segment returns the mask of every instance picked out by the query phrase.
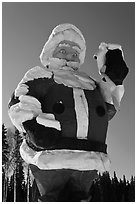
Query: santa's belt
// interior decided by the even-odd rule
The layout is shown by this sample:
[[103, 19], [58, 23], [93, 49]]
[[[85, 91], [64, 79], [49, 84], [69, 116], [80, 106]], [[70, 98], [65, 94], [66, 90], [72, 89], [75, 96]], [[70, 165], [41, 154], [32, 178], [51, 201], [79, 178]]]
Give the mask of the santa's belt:
[[38, 147], [33, 143], [29, 140], [30, 141], [26, 141], [29, 147], [36, 151], [53, 150], [61, 149], [78, 150], [91, 151], [107, 153], [107, 145], [103, 143], [97, 141], [93, 141], [84, 139], [77, 139], [73, 138], [61, 137], [58, 142], [54, 145], [52, 145], [48, 147], [44, 148], [45, 147]]

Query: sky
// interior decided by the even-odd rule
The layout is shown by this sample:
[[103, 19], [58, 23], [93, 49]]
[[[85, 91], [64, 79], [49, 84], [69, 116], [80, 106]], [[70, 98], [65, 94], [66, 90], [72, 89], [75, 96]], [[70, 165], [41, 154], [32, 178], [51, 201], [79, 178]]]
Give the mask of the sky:
[[122, 178], [124, 174], [127, 179], [131, 179], [131, 175], [135, 175], [135, 9], [134, 11], [135, 3], [131, 2], [3, 2], [2, 5], [2, 122], [8, 127], [13, 126], [9, 118], [7, 105], [12, 93], [13, 92], [24, 75], [29, 69], [35, 66], [41, 66], [39, 58], [41, 51], [53, 28], [59, 24], [64, 23], [71, 23], [78, 27], [81, 31], [86, 39], [87, 49], [85, 61], [81, 68], [81, 70], [98, 80], [99, 76], [96, 62], [93, 58], [94, 53], [98, 50], [98, 47], [101, 42], [120, 44], [123, 49], [126, 63], [130, 70], [128, 75], [124, 82], [125, 89], [125, 93], [121, 103], [121, 109], [109, 123], [107, 135], [108, 154], [111, 160], [111, 168], [110, 173], [113, 177], [113, 172], [116, 171], [117, 177]]

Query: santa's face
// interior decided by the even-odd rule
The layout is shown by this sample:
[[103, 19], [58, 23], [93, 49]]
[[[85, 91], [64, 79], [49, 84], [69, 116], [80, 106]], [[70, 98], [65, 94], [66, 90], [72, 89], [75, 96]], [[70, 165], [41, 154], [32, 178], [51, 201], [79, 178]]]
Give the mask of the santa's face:
[[49, 60], [49, 68], [53, 70], [60, 70], [58, 69], [64, 70], [68, 70], [75, 71], [79, 69], [80, 67], [80, 58], [79, 60], [80, 49], [79, 45], [78, 45], [74, 42], [68, 41], [64, 40], [66, 41], [61, 41], [58, 46], [57, 46], [52, 54], [52, 56]]
[[58, 45], [54, 51], [52, 56], [54, 57], [52, 58], [57, 58], [62, 59], [67, 61], [76, 62], [80, 63], [79, 54], [78, 49], [79, 51], [79, 48], [77, 44], [72, 42], [62, 41], [62, 43]]

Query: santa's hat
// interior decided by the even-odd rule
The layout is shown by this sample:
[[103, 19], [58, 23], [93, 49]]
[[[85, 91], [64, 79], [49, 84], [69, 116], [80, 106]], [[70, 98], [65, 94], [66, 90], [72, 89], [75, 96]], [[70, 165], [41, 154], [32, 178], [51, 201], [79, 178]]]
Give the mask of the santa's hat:
[[45, 66], [50, 63], [49, 62], [50, 58], [52, 58], [53, 51], [54, 51], [57, 46], [58, 46], [60, 42], [65, 40], [69, 41], [74, 42], [80, 47], [80, 55], [79, 53], [80, 64], [83, 64], [85, 56], [86, 48], [86, 43], [84, 37], [79, 29], [75, 26], [71, 24], [62, 24], [57, 26], [53, 29], [53, 30], [48, 40], [45, 44], [41, 53], [40, 56], [41, 63]]

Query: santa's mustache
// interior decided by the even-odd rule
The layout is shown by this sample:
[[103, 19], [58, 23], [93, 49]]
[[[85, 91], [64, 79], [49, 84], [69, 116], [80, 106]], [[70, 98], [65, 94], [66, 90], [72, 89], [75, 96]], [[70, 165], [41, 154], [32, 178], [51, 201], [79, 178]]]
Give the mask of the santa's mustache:
[[69, 67], [73, 68], [74, 69], [78, 69], [79, 67], [79, 63], [77, 62], [70, 61], [66, 61], [66, 65]]
[[64, 59], [54, 58], [50, 58], [50, 66], [55, 68], [62, 69], [68, 69], [66, 68], [70, 69], [68, 68], [75, 70], [76, 70], [80, 67], [80, 63], [79, 62], [69, 61], [68, 61]]

